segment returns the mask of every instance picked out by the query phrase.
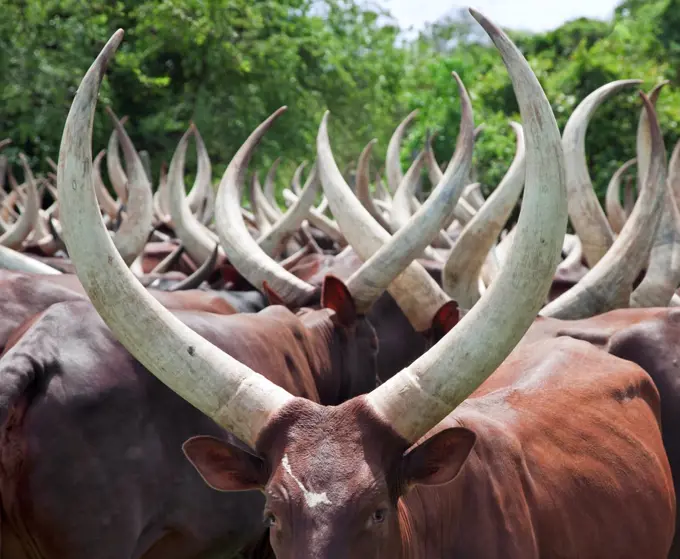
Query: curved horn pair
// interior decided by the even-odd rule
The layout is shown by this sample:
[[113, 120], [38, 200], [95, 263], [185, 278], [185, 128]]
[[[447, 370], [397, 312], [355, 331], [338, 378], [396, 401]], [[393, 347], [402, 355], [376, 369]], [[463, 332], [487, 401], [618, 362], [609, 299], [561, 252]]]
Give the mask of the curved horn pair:
[[[367, 402], [407, 440], [414, 442], [445, 416], [471, 392], [499, 365], [527, 330], [548, 291], [558, 259], [566, 224], [563, 158], [557, 126], [541, 87], [523, 57], [507, 37], [478, 13], [472, 12], [502, 53], [516, 90], [527, 138], [527, 174], [524, 201], [511, 257], [499, 276], [477, 306], [431, 350], [405, 370], [367, 396]], [[102, 222], [92, 184], [91, 131], [99, 86], [107, 63], [123, 37], [120, 30], [109, 41], [83, 79], [69, 112], [60, 149], [58, 180], [65, 240], [81, 281], [92, 302], [114, 334], [132, 355], [169, 387], [250, 446], [256, 446], [258, 436], [273, 415], [293, 400], [293, 396], [227, 355], [185, 326], [159, 303], [139, 284], [117, 253]], [[223, 183], [238, 183], [250, 149], [275, 117], [271, 117], [250, 138], [224, 176]], [[228, 202], [228, 189], [220, 189], [218, 206]]]

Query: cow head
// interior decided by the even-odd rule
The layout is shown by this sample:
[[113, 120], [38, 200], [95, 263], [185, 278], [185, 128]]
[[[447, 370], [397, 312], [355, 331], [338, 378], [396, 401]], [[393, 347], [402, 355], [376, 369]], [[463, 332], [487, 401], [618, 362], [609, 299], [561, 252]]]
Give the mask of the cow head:
[[407, 526], [398, 500], [416, 485], [440, 485], [451, 481], [459, 472], [475, 442], [475, 435], [464, 427], [454, 427], [440, 431], [423, 442], [412, 447], [368, 406], [361, 397], [334, 408], [320, 406], [301, 399], [294, 401], [273, 420], [258, 441], [258, 454], [252, 454], [214, 437], [194, 437], [183, 445], [185, 454], [210, 486], [221, 491], [260, 489], [267, 497], [262, 521], [269, 527], [271, 544], [278, 559], [376, 557], [399, 557], [398, 544]]
[[[142, 288], [122, 260], [103, 225], [92, 184], [91, 132], [98, 89], [106, 64], [122, 39], [121, 30], [111, 38], [84, 78], [75, 97], [65, 127], [59, 159], [58, 188], [65, 240], [85, 290], [112, 332], [137, 360], [169, 387], [256, 452], [235, 452], [231, 447], [197, 438], [186, 445], [187, 452], [208, 482], [221, 489], [264, 488], [267, 493], [267, 509], [272, 545], [280, 557], [337, 559], [356, 555], [368, 559], [397, 555], [399, 543], [392, 536], [401, 524], [399, 499], [412, 485], [445, 483], [455, 477], [474, 443], [474, 435], [463, 429], [443, 430], [410, 449], [467, 397], [500, 365], [531, 325], [550, 288], [565, 233], [567, 216], [563, 153], [560, 135], [551, 108], [533, 72], [509, 38], [481, 15], [472, 11], [502, 54], [516, 92], [524, 126], [527, 150], [525, 190], [512, 251], [494, 282], [470, 312], [432, 348], [404, 370], [365, 395], [335, 407], [324, 407], [295, 397], [220, 350], [181, 323]], [[347, 285], [359, 312], [409, 257], [380, 246], [374, 255], [380, 266], [358, 274], [375, 282], [350, 281]], [[234, 192], [226, 187], [243, 174], [246, 157], [280, 111], [257, 128], [226, 170], [217, 198], [217, 212], [224, 212]], [[338, 202], [337, 191], [332, 201], [327, 185], [343, 180], [331, 153], [325, 116], [317, 138], [317, 164], [332, 207]], [[418, 319], [418, 300], [434, 301], [415, 279], [419, 271], [409, 267], [400, 275], [402, 288], [412, 289], [402, 309]], [[414, 218], [419, 226], [431, 215], [442, 216], [439, 197], [428, 200]], [[307, 300], [311, 285], [289, 282], [282, 295]], [[408, 224], [393, 237], [421, 252]], [[374, 248], [380, 243], [369, 227], [362, 230]], [[232, 224], [217, 219], [221, 241]], [[352, 316], [345, 308], [333, 310], [340, 321]], [[241, 253], [251, 248], [244, 245], [231, 247]]]

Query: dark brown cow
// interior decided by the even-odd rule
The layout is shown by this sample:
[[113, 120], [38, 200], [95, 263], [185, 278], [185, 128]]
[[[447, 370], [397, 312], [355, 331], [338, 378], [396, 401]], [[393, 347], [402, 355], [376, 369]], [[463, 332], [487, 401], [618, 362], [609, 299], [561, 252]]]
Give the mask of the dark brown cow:
[[[648, 375], [638, 366], [609, 355], [583, 342], [567, 339], [522, 346], [502, 365], [531, 324], [547, 296], [559, 256], [567, 221], [563, 148], [554, 115], [535, 75], [509, 38], [481, 15], [471, 10], [500, 50], [516, 92], [526, 136], [526, 179], [522, 206], [511, 254], [490, 288], [458, 325], [417, 361], [369, 393], [337, 406], [323, 406], [290, 394], [186, 328], [142, 289], [117, 253], [101, 223], [91, 177], [91, 130], [98, 90], [106, 64], [122, 39], [121, 30], [114, 34], [84, 77], [69, 112], [60, 152], [58, 182], [65, 241], [93, 305], [126, 348], [158, 378], [245, 443], [250, 451], [211, 437], [197, 437], [185, 443], [185, 451], [210, 485], [226, 490], [264, 489], [271, 544], [279, 559], [300, 559], [476, 557], [522, 559], [598, 558], [605, 557], [664, 559], [672, 542], [676, 499], [659, 429], [658, 394]], [[317, 137], [317, 163], [321, 180], [332, 208], [340, 206], [340, 191], [350, 191], [332, 157], [325, 115]], [[233, 177], [244, 172], [241, 158], [227, 167], [215, 207], [225, 206]], [[648, 97], [642, 94], [654, 142], [660, 142], [660, 129]], [[413, 220], [418, 225], [437, 211], [430, 199]], [[395, 248], [371, 241], [372, 258], [378, 259]], [[395, 235], [420, 250], [409, 225]], [[658, 172], [662, 155], [653, 155], [649, 173]], [[254, 132], [258, 138], [271, 122], [271, 117]], [[401, 260], [386, 260], [390, 270], [402, 265]]]
[[[262, 520], [263, 497], [257, 492], [228, 494], [211, 491], [181, 453], [182, 442], [195, 435], [211, 433], [244, 448], [242, 444], [150, 375], [115, 339], [87, 301], [54, 304], [34, 320], [0, 362], [0, 422], [3, 426], [0, 459], [0, 493], [3, 523], [2, 558], [15, 545], [33, 558], [102, 558], [187, 559], [218, 551], [232, 552], [256, 541], [264, 531]], [[228, 316], [178, 311], [177, 316], [196, 332], [291, 393], [333, 406], [376, 387], [375, 354], [378, 348], [372, 328], [364, 321], [339, 324], [340, 320], [352, 320], [351, 302], [341, 288], [325, 290], [326, 304], [339, 310], [306, 311], [297, 316], [281, 306], [270, 307], [257, 314]]]
[[[385, 380], [390, 378], [418, 357], [434, 342], [453, 326], [436, 320], [432, 330], [421, 334], [415, 330], [390, 294], [386, 292], [372, 306], [366, 317], [376, 330], [380, 350], [378, 354], [378, 370], [380, 379]], [[313, 254], [305, 257], [289, 271], [312, 285], [321, 285], [325, 277], [330, 274], [346, 281], [363, 263], [352, 249], [347, 249], [337, 256]]]

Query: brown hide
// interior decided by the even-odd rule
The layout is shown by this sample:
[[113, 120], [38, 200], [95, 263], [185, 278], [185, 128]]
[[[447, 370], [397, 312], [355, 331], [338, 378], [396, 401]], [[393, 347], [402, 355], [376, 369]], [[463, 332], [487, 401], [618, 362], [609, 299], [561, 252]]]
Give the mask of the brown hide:
[[206, 438], [190, 439], [184, 449], [212, 486], [231, 490], [261, 483], [265, 488], [271, 542], [278, 559], [438, 559], [461, 558], [510, 559], [600, 559], [604, 557], [666, 559], [675, 524], [675, 494], [659, 428], [659, 395], [649, 376], [635, 364], [614, 357], [584, 342], [566, 338], [521, 345], [479, 390], [411, 450], [359, 397], [333, 409], [297, 399], [286, 406], [269, 424], [258, 441], [259, 459], [239, 462], [239, 450]]
[[[378, 369], [381, 380], [389, 379], [424, 353], [433, 340], [432, 332], [417, 333], [389, 293], [384, 293], [376, 302], [368, 313], [367, 318], [376, 330], [379, 345], [378, 362]], [[360, 267], [362, 262], [353, 250], [347, 250], [336, 256], [312, 254], [303, 258], [289, 271], [313, 286], [320, 286], [327, 275], [331, 274], [345, 281]], [[449, 328], [435, 330], [438, 335], [444, 335]]]
[[[42, 275], [0, 270], [0, 342], [0, 352], [4, 346], [11, 332], [20, 324], [32, 316], [46, 309], [51, 305], [58, 302], [87, 299], [85, 293], [76, 275]], [[195, 290], [180, 291], [171, 293], [150, 289], [149, 292], [166, 307], [173, 310], [190, 310], [203, 311], [226, 315], [237, 313], [233, 305], [214, 292]]]
[[[263, 535], [262, 512], [263, 498], [259, 492], [219, 493], [209, 489], [182, 454], [182, 443], [193, 435], [208, 434], [241, 444], [148, 373], [113, 337], [88, 301], [55, 304], [43, 313], [0, 360], [0, 492], [3, 526], [41, 559], [186, 559], [232, 553], [246, 544], [254, 544]], [[333, 310], [306, 311], [297, 316], [283, 307], [270, 307], [257, 314], [222, 316], [206, 313], [175, 312], [182, 321], [212, 343], [293, 394], [332, 405], [375, 388], [375, 341], [373, 331], [363, 320], [348, 326], [338, 326]]]
[[[680, 309], [666, 308], [620, 309], [587, 319], [570, 321], [541, 318], [537, 320], [524, 338], [523, 343], [529, 343], [533, 340], [565, 336], [587, 341], [618, 357], [631, 361], [642, 367], [652, 378], [660, 393], [661, 399], [661, 416], [663, 439], [673, 475], [674, 484], [676, 488], [680, 485]], [[676, 537], [669, 555], [670, 559], [680, 559], [680, 538]], [[680, 534], [680, 518], [677, 518], [676, 533]]]

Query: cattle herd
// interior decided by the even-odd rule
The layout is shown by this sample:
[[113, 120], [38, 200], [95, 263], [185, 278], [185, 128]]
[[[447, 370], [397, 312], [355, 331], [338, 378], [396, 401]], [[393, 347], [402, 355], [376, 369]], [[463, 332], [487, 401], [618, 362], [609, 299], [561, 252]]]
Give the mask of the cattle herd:
[[[483, 15], [471, 10], [502, 56], [516, 94], [522, 123], [511, 123], [517, 140], [516, 155], [503, 180], [486, 200], [473, 180], [474, 123], [471, 100], [455, 72], [462, 118], [454, 154], [441, 168], [428, 143], [403, 174], [399, 146], [414, 113], [398, 126], [386, 150], [385, 180], [370, 174], [371, 141], [348, 179], [335, 164], [325, 115], [318, 131], [314, 165], [300, 165], [278, 204], [274, 164], [263, 183], [247, 168], [257, 146], [284, 109], [279, 109], [244, 140], [214, 191], [210, 159], [197, 128], [191, 124], [153, 190], [147, 156], [136, 150], [123, 125], [108, 108], [114, 127], [107, 149], [93, 158], [91, 136], [100, 83], [124, 33], [115, 32], [84, 76], [67, 117], [55, 173], [34, 177], [25, 157], [21, 185], [0, 158], [0, 558], [5, 559], [190, 559], [239, 557], [291, 559], [523, 559], [680, 558], [674, 483], [680, 483], [680, 309], [680, 210], [680, 147], [666, 163], [666, 150], [654, 107], [663, 83], [641, 99], [636, 156], [613, 175], [602, 211], [586, 167], [585, 134], [591, 115], [614, 93], [640, 84], [637, 80], [616, 81], [599, 88], [580, 103], [560, 136], [550, 104], [532, 70], [510, 39]], [[196, 182], [187, 195], [184, 181], [186, 152], [193, 139], [197, 154]], [[517, 224], [503, 231], [522, 192]], [[637, 167], [637, 189], [624, 179], [631, 165]], [[100, 168], [105, 160], [112, 192], [105, 185]], [[419, 193], [426, 179], [433, 185], [429, 197]]]

